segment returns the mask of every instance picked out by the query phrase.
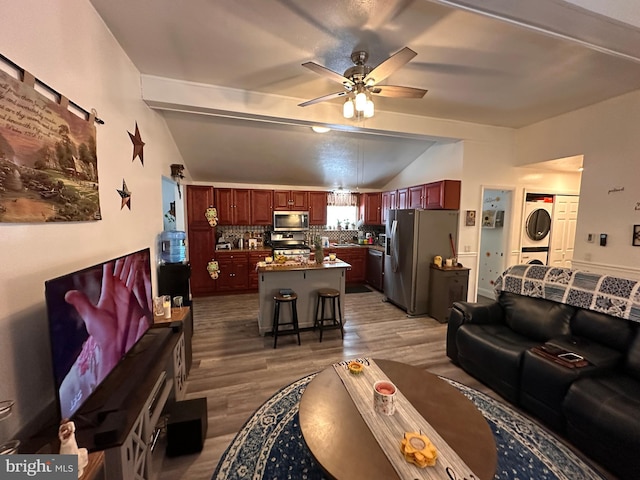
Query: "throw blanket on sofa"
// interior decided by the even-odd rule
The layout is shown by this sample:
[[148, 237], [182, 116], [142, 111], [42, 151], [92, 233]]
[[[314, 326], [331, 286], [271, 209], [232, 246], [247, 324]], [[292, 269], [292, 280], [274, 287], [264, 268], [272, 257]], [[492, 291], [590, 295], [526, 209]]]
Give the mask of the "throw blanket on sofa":
[[516, 265], [508, 268], [495, 282], [495, 291], [497, 296], [502, 291], [533, 297], [537, 297], [634, 321], [640, 322], [640, 281], [576, 270], [538, 265]]

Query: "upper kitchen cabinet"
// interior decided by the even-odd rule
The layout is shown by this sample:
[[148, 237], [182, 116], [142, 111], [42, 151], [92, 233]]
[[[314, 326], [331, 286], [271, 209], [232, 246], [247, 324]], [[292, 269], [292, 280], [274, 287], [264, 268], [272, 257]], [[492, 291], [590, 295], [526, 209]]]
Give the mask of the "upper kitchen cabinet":
[[251, 190], [251, 225], [271, 225], [273, 222], [273, 190], [259, 190]]
[[397, 190], [392, 191], [384, 192], [383, 191], [381, 201], [382, 201], [381, 212], [381, 223], [386, 224], [387, 219], [389, 210], [397, 208]]
[[425, 204], [423, 208], [432, 209], [459, 210], [460, 206], [461, 182], [458, 180], [444, 180], [424, 185]]
[[311, 191], [308, 192], [309, 214], [309, 225], [327, 225], [327, 192], [321, 192]]
[[425, 199], [426, 199], [425, 192], [425, 185], [420, 185], [416, 186], [408, 187], [407, 206], [408, 209], [413, 209], [426, 208], [426, 204]]
[[304, 211], [309, 211], [309, 196], [307, 191], [285, 190], [274, 190], [273, 194], [274, 198], [273, 209], [279, 211], [283, 210]]
[[365, 225], [381, 225], [382, 192], [375, 192], [373, 193], [364, 193], [360, 195], [360, 217], [363, 221]]
[[187, 224], [189, 228], [198, 227], [203, 227], [210, 228], [205, 215], [207, 208], [214, 206], [214, 188], [211, 186], [200, 186], [188, 185], [186, 190], [187, 204]]
[[402, 189], [398, 189], [397, 192], [397, 209], [405, 209], [409, 208], [408, 205], [409, 188], [404, 188]]
[[251, 225], [251, 197], [249, 189], [216, 188], [215, 191], [216, 206], [219, 220], [219, 225]]

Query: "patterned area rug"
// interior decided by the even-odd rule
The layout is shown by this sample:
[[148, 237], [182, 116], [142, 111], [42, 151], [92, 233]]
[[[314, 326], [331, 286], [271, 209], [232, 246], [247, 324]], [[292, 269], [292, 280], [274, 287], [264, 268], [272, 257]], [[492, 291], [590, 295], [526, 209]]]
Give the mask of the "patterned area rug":
[[[300, 398], [306, 387], [316, 374], [311, 374], [283, 388], [261, 406], [245, 424], [224, 453], [213, 475], [212, 480], [237, 480], [241, 479], [266, 480], [285, 479], [298, 480], [302, 479], [317, 480], [325, 478], [321, 469], [315, 462], [304, 443], [298, 421], [298, 410]], [[494, 435], [498, 451], [498, 465], [495, 479], [542, 480], [600, 480], [604, 478], [551, 435], [509, 407], [475, 390], [453, 381], [444, 379], [457, 388], [477, 406], [489, 424]]]

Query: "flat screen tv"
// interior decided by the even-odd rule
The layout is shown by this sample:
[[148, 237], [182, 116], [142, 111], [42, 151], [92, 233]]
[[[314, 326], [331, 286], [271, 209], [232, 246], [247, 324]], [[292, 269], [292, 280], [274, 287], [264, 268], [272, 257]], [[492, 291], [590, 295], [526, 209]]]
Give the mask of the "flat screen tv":
[[71, 418], [150, 327], [153, 322], [152, 303], [150, 249], [146, 248], [45, 282], [45, 295], [48, 314], [54, 375], [60, 418]]

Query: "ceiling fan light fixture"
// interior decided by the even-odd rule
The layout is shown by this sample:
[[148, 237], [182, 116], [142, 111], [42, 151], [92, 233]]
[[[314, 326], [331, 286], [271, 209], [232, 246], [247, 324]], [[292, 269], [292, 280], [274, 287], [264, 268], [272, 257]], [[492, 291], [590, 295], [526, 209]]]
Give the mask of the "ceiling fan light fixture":
[[354, 103], [351, 98], [347, 98], [343, 106], [343, 114], [344, 118], [350, 119], [354, 117], [355, 113], [355, 110]]
[[367, 96], [364, 90], [360, 89], [356, 95], [355, 98], [355, 110], [358, 112], [364, 112], [366, 107], [367, 101]]
[[368, 98], [366, 102], [365, 108], [363, 114], [365, 118], [369, 118], [373, 117], [375, 112], [374, 103], [371, 98]]

